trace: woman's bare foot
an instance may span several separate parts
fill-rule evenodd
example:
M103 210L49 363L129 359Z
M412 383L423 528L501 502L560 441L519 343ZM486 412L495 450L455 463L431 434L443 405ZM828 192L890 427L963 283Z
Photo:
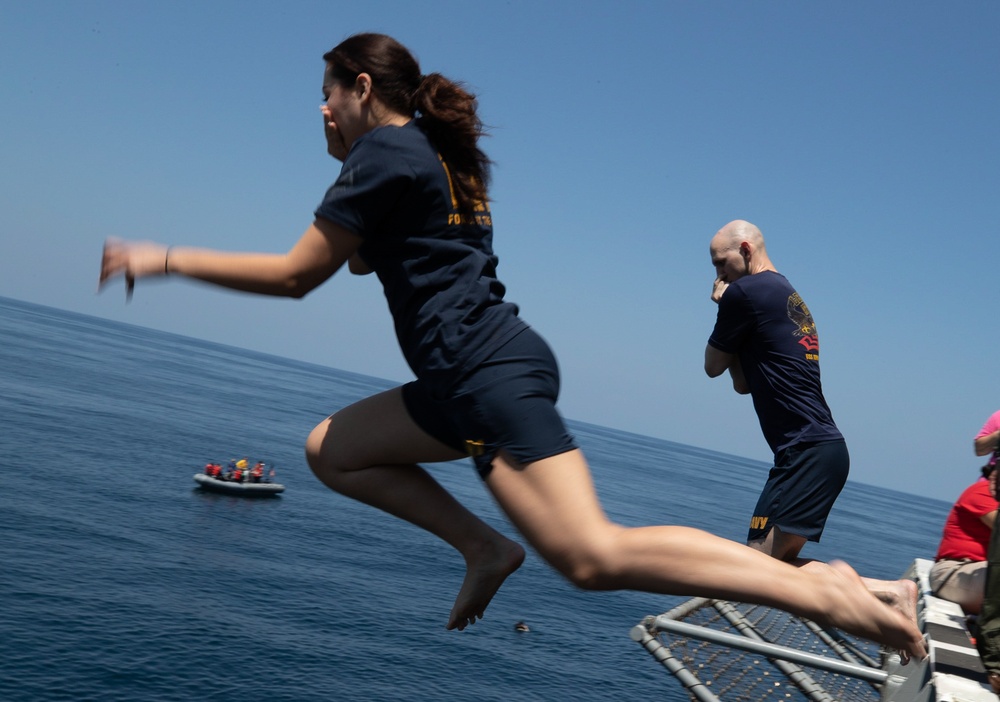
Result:
M927 656L923 638L913 619L900 608L888 606L872 595L861 578L847 563L833 560L825 572L813 571L825 581L832 606L822 615L825 623L848 632L883 644L899 650L902 655L915 657L919 660Z
M862 578L863 582L870 592L883 602L896 609L913 622L917 624L917 616L916 607L918 590L915 582L908 579L890 581Z
M916 625L917 621L916 605L917 601L917 587L914 581L906 579L891 581L879 580L868 578L862 578L863 583L871 593L881 601L900 612ZM906 665L909 661L909 654L901 649L900 654L902 664Z
M507 577L521 566L525 557L525 552L521 545L504 537L503 541L478 554L474 558L467 558L467 572L452 609L447 628L462 630L467 626L482 618L486 608Z

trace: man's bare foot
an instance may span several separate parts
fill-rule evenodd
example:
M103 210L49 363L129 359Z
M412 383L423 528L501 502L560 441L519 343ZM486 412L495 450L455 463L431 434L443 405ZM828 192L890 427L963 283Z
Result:
M475 559L467 558L467 572L452 609L447 628L462 630L467 626L482 618L486 608L507 577L523 563L526 553L521 545L504 537L503 541L476 555Z
M858 574L846 563L834 560L827 571L813 571L824 580L833 606L822 615L828 625L897 649L906 657L912 656L920 660L927 656L923 638L913 619L900 608L888 606L871 594ZM914 604L916 594L914 586Z

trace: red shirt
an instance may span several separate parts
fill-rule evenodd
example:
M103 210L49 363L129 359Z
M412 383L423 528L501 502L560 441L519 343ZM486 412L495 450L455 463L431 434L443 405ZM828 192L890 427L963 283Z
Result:
M936 559L985 561L992 530L982 522L981 517L998 509L998 502L990 495L989 480L981 478L962 493L952 508L946 521Z

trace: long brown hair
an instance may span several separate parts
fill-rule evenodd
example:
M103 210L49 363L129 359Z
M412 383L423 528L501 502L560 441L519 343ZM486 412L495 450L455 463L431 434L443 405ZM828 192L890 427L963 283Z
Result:
M409 116L419 115L418 123L447 165L459 211L470 216L477 206L487 201L491 161L478 145L478 138L485 134L485 128L477 113L477 98L461 85L437 73L422 76L418 63L408 49L390 36L372 33L362 33L349 37L323 56L330 67L330 75L346 87L353 86L359 74L366 73L372 77L372 89L379 100L394 111Z

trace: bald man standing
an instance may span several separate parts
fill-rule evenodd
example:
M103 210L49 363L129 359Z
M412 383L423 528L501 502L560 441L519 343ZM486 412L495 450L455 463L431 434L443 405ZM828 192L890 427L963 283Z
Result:
M711 240L710 255L717 273L711 298L718 303L717 320L705 351L705 371L713 379L728 370L736 393L751 395L764 437L774 454L774 464L752 515L747 538L748 545L781 560L804 565L816 562L799 559L799 553L807 541L819 541L830 511L849 475L850 459L846 443L834 421L822 391L819 361L819 343L815 323L805 302L769 258L761 231L748 221L736 220L721 228ZM908 617L915 618L916 585L908 581L882 581L865 579L869 589L881 599L901 609Z

